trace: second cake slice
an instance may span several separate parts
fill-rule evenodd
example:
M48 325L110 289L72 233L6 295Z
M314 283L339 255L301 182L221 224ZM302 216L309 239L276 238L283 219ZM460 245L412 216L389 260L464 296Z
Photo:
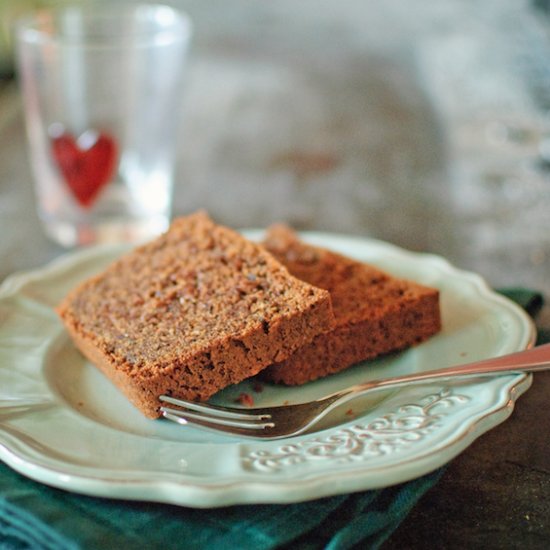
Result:
M438 290L409 281L396 278L371 266L318 247L301 242L291 229L281 224L270 228L263 244L275 257L289 269L290 273L304 281L330 292L336 320L334 329L315 338L312 343L304 346L286 360L271 366L262 372L262 378L290 385L298 385L344 369L358 362L403 349L421 342L438 332L441 327Z

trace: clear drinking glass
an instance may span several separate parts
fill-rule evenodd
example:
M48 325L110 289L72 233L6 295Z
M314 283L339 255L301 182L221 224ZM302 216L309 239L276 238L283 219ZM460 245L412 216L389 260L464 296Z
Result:
M47 234L62 245L69 246L109 241L135 241L154 236L167 228L171 213L176 147L183 95L182 90L185 62L190 36L190 21L185 14L169 6L140 4L122 5L92 5L39 13L17 23L16 28L17 63L26 120L31 164L34 172L38 211Z

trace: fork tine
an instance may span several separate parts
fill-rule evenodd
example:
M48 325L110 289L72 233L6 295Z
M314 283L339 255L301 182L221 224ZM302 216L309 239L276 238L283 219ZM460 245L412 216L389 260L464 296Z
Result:
M183 424L188 423L188 420L201 422L213 426L226 426L230 427L254 430L258 429L262 430L268 428L272 428L275 426L273 422L265 422L257 415L248 417L245 415L240 415L245 418L239 419L224 418L217 416L211 416L184 410L169 408L171 407L160 407L164 417L170 420Z
M245 412L241 413L234 409L230 409L209 404L205 405L199 403L187 401L164 395L160 395L159 399L164 402L172 404L187 410L202 413L211 417L215 417L224 419L243 420L270 420L272 415L263 413L259 414Z

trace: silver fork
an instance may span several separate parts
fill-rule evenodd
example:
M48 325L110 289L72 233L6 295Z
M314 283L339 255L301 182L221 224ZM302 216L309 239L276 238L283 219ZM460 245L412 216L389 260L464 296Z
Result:
M262 408L247 408L223 407L202 403L190 402L164 395L159 398L162 402L176 407L163 405L160 410L165 418L183 425L192 424L202 428L237 436L268 440L280 439L298 435L310 428L337 407L368 392L443 379L459 378L463 379L491 375L541 371L550 369L550 344L545 344L534 348L498 357L461 365L407 375L375 380L353 386L316 400L304 403Z

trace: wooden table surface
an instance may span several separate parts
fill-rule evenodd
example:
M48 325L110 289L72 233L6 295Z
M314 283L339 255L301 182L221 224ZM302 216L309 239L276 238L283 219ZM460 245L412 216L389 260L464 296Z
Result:
M550 105L550 24L530 4L509 0L479 3L454 0L405 2L284 0L274 2L190 0L183 3L195 21L195 34L183 100L185 112L174 211L178 215L204 207L220 222L236 227L262 227L273 221L287 221L299 229L315 229L375 237L411 249L441 254L459 267L480 273L494 287L519 286L537 289L550 298L550 127L547 116ZM405 548L548 548L550 537L550 372L536 375L531 389L519 399L512 417L477 440L449 465L442 481L424 497L384 548ZM26 152L20 101L14 80L5 79L0 86L0 280L12 272L38 267L64 252L44 237L35 213L32 180ZM550 330L550 315L546 306L537 321L540 329Z

